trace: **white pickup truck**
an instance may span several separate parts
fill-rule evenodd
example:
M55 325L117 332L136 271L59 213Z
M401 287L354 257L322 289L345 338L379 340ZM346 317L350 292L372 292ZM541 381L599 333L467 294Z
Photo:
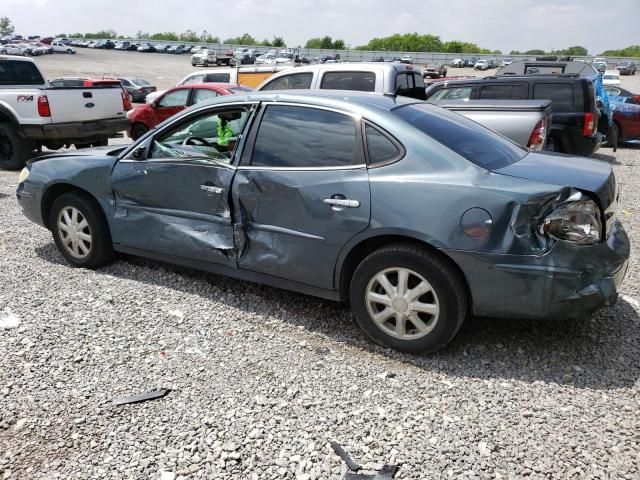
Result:
M0 55L0 169L21 169L27 160L44 147L54 150L74 144L77 148L89 146L106 145L109 138L128 128L126 111L132 107L129 98L120 85L69 87L54 87L46 80L33 59Z

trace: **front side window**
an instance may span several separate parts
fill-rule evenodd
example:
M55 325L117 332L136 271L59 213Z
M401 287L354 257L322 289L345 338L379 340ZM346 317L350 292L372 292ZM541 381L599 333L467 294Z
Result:
M345 90L371 92L375 92L375 83L376 77L374 72L326 72L322 78L321 89L338 90Z
M472 87L454 87L450 88L445 88L439 89L431 95L429 96L429 100L467 100L471 98L472 92Z
M264 86L261 90L277 90L300 89L310 89L313 76L313 73L299 73L297 74L285 75L274 80Z
M173 107L182 107L186 106L186 105L190 90L186 88L178 90L168 93L162 97L158 103L158 107L162 108Z
M417 103L396 108L392 112L400 118L438 142L471 162L489 170L498 169L514 163L518 161L528 154L528 150L459 114L424 103Z
M308 168L341 167L361 163L361 158L355 120L351 117L335 112L312 108L293 106L272 106L267 107L262 119L256 138L251 161L251 166L291 168Z
M228 109L212 111L188 119L177 126L173 126L168 130L163 131L154 137L151 149L151 157L158 159L166 158L179 159L194 159L204 161L214 160L219 162L230 163L239 137L248 117L248 110L244 108Z
M177 85L186 85L198 83L202 83L204 79L204 75L202 74L198 74L200 75L194 75L189 77L179 84Z

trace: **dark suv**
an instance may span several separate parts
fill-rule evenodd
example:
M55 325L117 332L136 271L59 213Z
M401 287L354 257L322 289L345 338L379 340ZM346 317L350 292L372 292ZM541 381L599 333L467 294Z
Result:
M516 75L496 76L479 79L457 80L432 84L427 90L427 100L458 99L494 99L498 100L547 99L552 100L552 122L549 134L548 148L564 153L587 156L599 149L604 137L598 130L598 112L594 85L591 79L572 74L549 75L545 74L536 75Z

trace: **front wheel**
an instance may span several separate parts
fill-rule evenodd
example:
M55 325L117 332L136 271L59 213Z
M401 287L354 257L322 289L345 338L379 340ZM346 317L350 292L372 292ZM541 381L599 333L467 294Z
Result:
M21 136L13 126L7 123L0 123L0 168L10 170L17 170L24 167L26 161L32 157L36 145L31 141Z
M465 284L461 276L445 259L421 247L410 244L394 244L382 248L372 253L361 262L352 277L350 289L350 302L358 324L371 339L378 344L408 353L431 352L443 348L453 339L470 312L470 305Z
M76 192L71 192L62 195L55 200L52 206L49 219L49 226L51 230L57 247L68 262L77 267L90 268L97 268L110 262L113 256L112 243L108 226L102 211L95 201L87 195Z

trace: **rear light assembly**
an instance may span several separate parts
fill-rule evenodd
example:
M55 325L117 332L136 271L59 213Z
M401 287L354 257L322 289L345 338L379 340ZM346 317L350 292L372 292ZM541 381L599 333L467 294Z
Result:
M123 111L128 111L132 109L132 104L130 96L127 91L123 88L121 91L122 99Z
M38 112L41 117L51 117L51 113L47 95L42 95L38 97L37 105L38 109Z
M596 127L596 118L594 114L590 112L586 112L584 116L583 136L588 137L586 136L591 136L595 133Z
M528 147L533 150L542 150L544 146L546 141L547 131L547 123L546 118L542 118L536 125L532 133L528 142Z
M580 192L574 190L569 197L564 200L554 200L551 211L543 217L538 229L539 233L553 239L564 241L579 245L586 245L600 243L603 231L600 208L595 202Z

